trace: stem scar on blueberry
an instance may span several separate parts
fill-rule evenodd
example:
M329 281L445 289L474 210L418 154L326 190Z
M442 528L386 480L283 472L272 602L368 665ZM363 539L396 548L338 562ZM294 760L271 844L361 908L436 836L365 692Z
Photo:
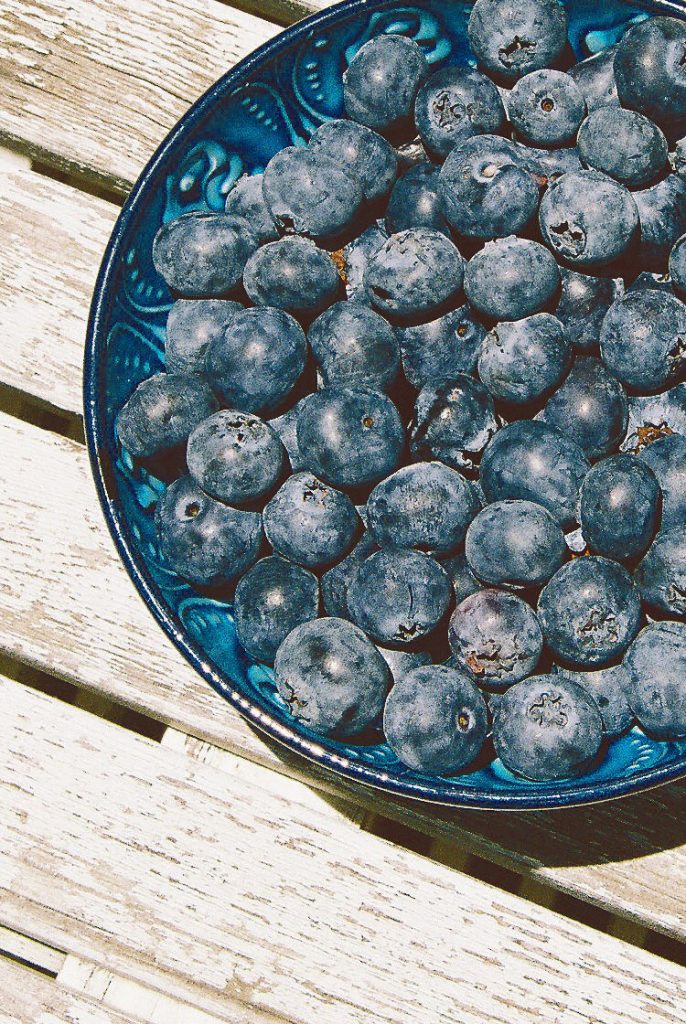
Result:
M370 415L366 414L362 419L362 426L366 429L371 429L374 425L374 418Z
M185 515L189 518L194 518L199 515L201 510L200 505L196 502L192 502L187 505L185 511Z
M456 719L458 728L462 731L466 731L469 727L471 723L471 718L469 714L465 710L461 710L458 714Z
M540 106L544 112L549 113L553 111L555 107L555 104L552 98L546 97L541 100Z
M463 337L467 334L468 330L468 326L462 324L457 327L457 334L459 337Z

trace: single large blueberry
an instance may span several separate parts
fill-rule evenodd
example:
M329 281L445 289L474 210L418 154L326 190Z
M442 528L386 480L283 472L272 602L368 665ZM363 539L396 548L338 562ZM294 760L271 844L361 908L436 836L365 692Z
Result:
M336 300L342 291L342 282L338 271L330 255L309 239L289 236L262 246L247 262L244 275L244 287L251 300L258 306L274 306L299 315L316 313Z
M670 174L646 189L632 193L639 214L640 224L640 246L638 254L638 263L662 275L666 272L671 249L680 236L686 231L686 178L675 174Z
M416 401L414 415L410 430L410 448L415 458L428 460L436 459L454 468L474 473L482 453L498 430L499 422L496 416L491 396L481 383L463 374L457 374L451 378L431 380L421 390Z
M589 112L604 107L619 107L619 101L614 73L614 59L617 47L608 47L583 60L569 69L568 73L577 84L585 100Z
M674 617L686 618L686 526L682 525L668 530L661 530L635 572L635 579L645 603L658 612Z
M325 484L309 472L301 472L290 476L263 510L263 523L266 536L276 553L310 569L318 569L335 563L349 553L361 529L362 524L355 508L347 495Z
M537 665L543 648L543 637L537 617L529 605L516 595L502 591L487 589L473 593L458 605L451 618L449 628L449 639L455 665L481 686L500 688L511 685L533 672Z
M229 192L227 196L225 208L226 213L236 217L241 217L249 223L251 231L260 244L275 240L280 236L264 198L263 189L263 174L259 173L252 175L245 175L240 178Z
M246 220L221 213L192 211L162 225L153 240L152 255L155 268L174 292L183 297L198 298L222 296L230 291L240 282L246 262L259 244Z
M347 593L349 584L360 565L372 554L378 550L378 546L370 532L366 531L350 553L343 559L321 576L321 590L324 609L328 615L343 618L350 618L347 600Z
M584 171L564 175L550 186L541 203L539 218L540 228L546 242L557 256L575 266L592 266L610 263L625 253L636 235L639 225L639 213L631 193L622 185L598 171Z
M538 614L546 641L555 655L564 661L581 666L602 666L624 652L638 632L641 619L640 595L634 582L624 567L606 558L593 556L578 558L564 565L552 578L541 593L538 603Z
M431 664L431 657L428 652L404 650L385 647L375 644L377 649L384 659L390 670L394 683L413 669Z
M428 73L428 63L420 47L412 40L404 36L382 34L370 40L361 47L343 75L343 97L346 112L349 118L383 134L394 135L406 133L411 124L415 99L420 86Z
M589 459L596 459L615 451L625 436L628 422L628 402L623 387L599 359L584 356L577 359L565 381L548 400L542 414L542 419L575 441L583 450Z
M148 458L174 449L185 442L194 428L216 410L217 402L207 383L196 375L169 373L159 373L145 380L138 385L119 413L116 420L116 432L122 446L135 458Z
M554 299L560 285L560 273L555 259L545 247L534 241L513 236L487 243L466 265L464 280L465 291L472 306L490 318L501 321L518 320L538 312Z
M200 423L189 436L187 450L187 463L190 474L208 495L220 500L239 505L252 502L270 492L276 485L282 473L286 459L285 450L276 432L256 416L232 410L221 410Z
M486 135L473 138L457 145L450 153L441 170L439 178L439 191L448 221L455 230L464 236L487 239L507 236L520 231L532 220L539 206L539 188L533 176L521 166L520 153L511 141L496 136Z
M604 107L593 112L581 126L578 136L578 145L582 160L587 166L603 172L631 188L641 188L651 183L667 166L668 147L667 140L658 126L641 114L618 107Z
M416 325L397 328L396 335L400 346L403 369L406 377L413 386L420 389L432 379L451 378L458 374L471 375L476 367L485 333L484 328L468 305L464 305L434 320Z
M245 574L236 587L234 602L234 618L238 640L249 655L258 660L272 664L279 647L291 631L301 624L316 619L319 613L319 582L312 573L277 556L273 555L260 560Z
M281 415L266 422L276 431L287 453L292 471L297 472L306 468L303 457L298 448L297 435L297 420L304 403L305 399L303 398Z
M485 701L469 678L454 669L441 665L428 665L412 669L397 681L388 696L384 710L383 725L388 744L401 762L416 771L436 775L452 775L462 770L474 760L483 746L488 730L488 714Z
M567 42L567 18L564 8L555 0L477 0L470 15L468 27L469 40L476 56L485 69L510 82L527 73L553 64L561 54Z
M203 586L213 586L230 583L243 574L258 558L263 539L261 520L259 513L241 511L214 500L204 493L191 477L185 475L169 486L158 501L155 520L162 555L173 571L190 583Z
M631 680L630 704L642 728L649 734L661 739L675 738L686 735L686 623L674 622L661 622L647 625L640 633L628 651L624 663L629 672Z
M593 698L578 684L562 675L539 675L526 680L509 689L496 704L493 723L493 741L497 755L509 771L535 781L544 782L567 778L580 773L599 751L603 734L601 715Z
M681 295L682 299L686 297L686 234L683 234L675 243L672 249L669 260L669 273L673 283L674 289Z
M485 337L478 363L479 376L493 396L515 404L525 404L541 398L558 384L570 366L572 354L562 323L551 314L540 313L519 320L500 323Z
M394 186L387 205L385 217L385 226L390 235L412 228L427 228L439 231L450 238L450 231L445 215L442 201L438 191L440 168L428 163L420 163L406 171L398 180Z
M302 328L291 316L279 309L268 307L245 309L234 316L224 334L214 339L209 347L206 360L207 377L212 387L230 408L246 412L269 412L283 402L293 390L303 372L307 357L307 342Z
M352 120L335 119L321 124L310 138L310 147L321 152L357 178L361 185L364 197L369 201L378 201L388 194L396 178L398 162L395 151L391 144L379 134Z
M291 146L278 151L268 163L263 175L263 194L272 217L281 230L320 239L334 238L352 225L363 201L362 187L358 178L339 162L330 158L318 149Z
M588 671L579 671L553 666L553 674L559 674L582 687L593 699L597 706L601 716L604 733L610 737L616 737L626 732L631 726L634 717L630 704L631 677L624 663L606 668Z
M348 300L358 301L366 304L370 304L370 297L364 285L364 276L370 258L378 252L389 237L382 225L382 221L377 221L346 245L342 252L342 276Z
M626 438L620 447L622 451L639 454L646 448L664 437L674 434L686 435L686 382L652 396L632 396L629 400L629 423Z
M623 383L640 392L655 392L676 383L686 372L686 305L674 296L655 290L644 290L629 293L613 304L603 321L600 344L602 357L609 370Z
M584 169L576 146L572 146L550 149L532 147L520 142L514 142L515 152L519 165L533 177L540 187L547 187L548 183L553 183L566 173L575 173Z
M386 390L393 384L400 370L400 352L394 331L384 318L360 302L343 301L333 305L315 320L308 331L308 340L320 369L324 385L364 384L379 390Z
M603 460L593 467L581 486L579 516L584 537L593 552L620 561L635 559L646 552L652 541L659 524L661 491L655 475L644 462L632 455L620 454Z
M605 277L596 277L561 267L561 292L555 315L564 325L569 342L579 350L585 352L598 347L602 322L609 308L618 296L621 282Z
M441 160L460 142L475 135L499 133L505 121L505 112L500 95L496 87L486 76L475 70L464 67L449 67L439 69L427 80L418 93L415 105L415 120L418 133L429 152Z
M661 527L665 529L686 525L686 437L676 434L671 434L660 438L646 446L640 453L640 457L650 468L656 476L662 492L662 504Z
M415 317L437 310L460 292L462 286L464 262L455 245L439 231L425 228L404 230L390 237L376 254L370 258L364 276L364 282L374 306L383 312L404 318Z
M510 121L520 137L529 143L545 146L555 146L573 142L586 113L586 104L580 89L569 75L553 70L543 69L527 74L517 82L508 97L508 112Z
M522 499L542 504L564 528L571 528L576 521L578 497L581 484L590 466L582 450L575 442L547 424L529 420L513 422L498 432L487 448L482 459L480 481L487 500Z
M310 471L335 487L354 488L372 485L398 468L404 445L404 432L400 416L394 404L384 394L359 386L326 388L306 398L298 418L297 431L298 446Z
M642 21L630 29L619 43L614 61L614 69L619 98L623 106L639 111L669 129L686 117L686 24L679 18L655 17Z
M404 467L377 485L372 492L367 503L368 526L380 547L418 548L437 555L444 555L454 551L463 543L469 524L482 507L470 483L456 471L439 462L422 462Z
M349 611L355 623L376 640L384 644L400 646L411 644L432 632L447 612L452 594L450 579L438 563L426 554L413 550L389 549L374 553L359 566L348 585L347 600Z
M296 627L281 644L275 657L274 672L279 694L296 720L317 733L345 738L354 736L373 723L381 713L391 678L386 663L373 644L360 629L348 622L337 618L324 618L308 622Z
M224 331L235 314L245 309L241 303L220 299L202 299L196 300L180 299L173 304L167 317L165 348L165 366L167 371L173 373L204 373L207 349L212 341L223 336Z
M470 568L465 553L461 552L451 557L441 559L441 565L447 573L452 583L456 605L460 604L465 598L483 589L481 582L475 577Z
M567 549L563 532L559 525L542 506L528 501L506 500L488 505L476 517L467 530L465 551L468 562L475 575L486 584L510 587L539 586L547 582L566 559Z

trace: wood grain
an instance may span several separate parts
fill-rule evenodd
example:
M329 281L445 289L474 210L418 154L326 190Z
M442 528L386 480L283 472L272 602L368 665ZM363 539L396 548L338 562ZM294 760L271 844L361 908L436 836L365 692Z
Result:
M331 776L260 737L195 674L162 634L137 596L109 541L96 500L83 447L6 416L0 416L0 609L0 649L12 656L143 712L198 738L187 740L188 752L209 760L221 755L205 741L304 780L326 791L344 793L347 798L441 840L457 842L469 850L676 937L686 938L686 786L675 784L635 798L591 808L552 813L504 814L436 811L421 804L381 797L371 789L342 786Z
M227 775L13 682L1 680L0 875L2 917L13 917L20 900L37 933L46 914L66 951L85 943L118 965L128 962L132 973L157 978L162 992L168 979L187 990L191 1002L228 1020L260 1021L272 1016L303 1024L405 1024L409 1018L431 1024L480 1024L505 1020L559 1024L633 1024L637 1021L681 1023L686 990L686 969L374 837L357 828L356 811L327 800L295 782L235 757Z
M54 981L27 968L22 967L0 957L0 1024L131 1024L142 1019L122 1015L91 1000L65 990Z

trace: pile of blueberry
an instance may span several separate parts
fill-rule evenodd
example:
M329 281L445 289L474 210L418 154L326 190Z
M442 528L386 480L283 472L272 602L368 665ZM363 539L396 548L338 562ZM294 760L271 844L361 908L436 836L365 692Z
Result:
M237 635L247 654L273 666L279 693L294 718L316 733L363 742L382 733L401 762L419 772L450 776L496 755L515 774L538 781L566 778L592 767L607 741L638 723L652 737L686 736L686 244L686 24L669 16L641 20L612 48L574 65L564 8L555 0L476 0L468 25L476 67L429 68L420 45L396 34L377 37L362 46L343 75L346 118L321 124L306 146L284 148L261 173L242 178L228 195L225 213L190 212L162 226L153 243L154 264L176 297L167 324L166 370L138 386L118 416L117 437L130 456L171 480L155 511L160 547L167 564L194 587L233 597Z

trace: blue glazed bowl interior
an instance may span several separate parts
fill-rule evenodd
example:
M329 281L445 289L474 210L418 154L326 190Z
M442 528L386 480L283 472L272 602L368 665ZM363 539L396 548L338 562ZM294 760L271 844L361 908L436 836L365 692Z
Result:
M355 0L301 23L258 51L219 81L182 119L144 171L118 221L103 262L92 306L85 365L85 409L88 441L100 497L120 554L135 584L161 626L205 679L254 723L298 752L341 774L396 793L442 803L490 808L541 808L591 802L631 792L686 774L686 742L654 742L637 729L611 744L592 772L579 779L545 785L516 779L497 760L470 773L447 779L422 775L404 767L385 744L357 746L317 736L294 721L276 691L271 670L247 657L237 643L230 604L198 595L163 563L152 522L155 504L165 485L131 463L117 448L114 437L115 416L138 383L164 368L165 323L172 297L151 264L152 239L161 224L193 209L222 211L228 192L242 174L262 171L273 154L287 145L303 145L320 122L342 114L342 73L364 42L381 33L404 33L419 42L432 65L473 63L465 33L471 4L423 0L410 7L378 0ZM567 0L571 44L579 60L614 43L631 23L656 13L686 14L683 5L657 1L639 5L617 0Z

